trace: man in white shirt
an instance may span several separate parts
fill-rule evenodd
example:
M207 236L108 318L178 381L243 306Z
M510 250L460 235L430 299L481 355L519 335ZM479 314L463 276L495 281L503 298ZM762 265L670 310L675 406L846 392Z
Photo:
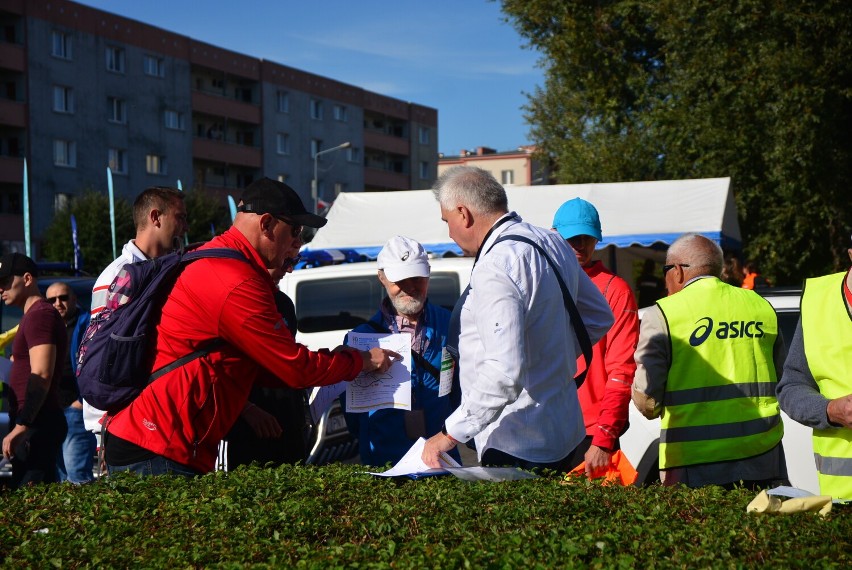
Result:
M430 466L439 467L438 455L474 438L482 465L509 465L528 469L537 468L564 469L565 460L586 435L574 377L580 348L556 273L562 278L579 311L592 344L599 340L613 324L613 315L604 297L581 269L571 248L554 232L524 223L516 213L509 212L505 191L489 172L475 167L459 166L444 172L433 190L440 204L442 218L448 225L449 235L467 255L476 257L468 289L456 305L450 327L449 345L455 330L458 334L457 361L462 398L460 406L446 420L444 430L427 441L421 458ZM517 236L532 241L546 253L550 261L535 247L517 238L497 241L504 236Z
M92 293L91 314L93 318L105 307L109 286L125 264L137 262L162 256L176 249L180 238L187 230L187 212L182 191L169 187L150 187L137 196L133 205L133 217L137 235L123 246L122 254L106 267L96 280ZM99 435L101 430L100 422L104 412L93 407L84 401L84 418L85 428Z

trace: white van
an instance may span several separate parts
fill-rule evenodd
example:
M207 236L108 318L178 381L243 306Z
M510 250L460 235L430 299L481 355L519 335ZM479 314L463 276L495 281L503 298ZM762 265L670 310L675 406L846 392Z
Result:
M278 287L293 300L298 318L297 341L313 350L336 347L342 343L345 335L352 329L368 320L378 311L385 292L377 277L377 262L359 262L297 270L285 276ZM430 259L431 275L428 298L431 303L443 306L451 311L462 291L467 287L474 258L456 257Z

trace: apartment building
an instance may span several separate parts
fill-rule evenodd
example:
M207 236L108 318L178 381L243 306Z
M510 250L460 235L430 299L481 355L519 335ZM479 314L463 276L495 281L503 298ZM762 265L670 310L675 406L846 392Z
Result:
M516 150L499 152L492 148L486 147L477 147L475 151L471 151L464 149L456 156L439 156L438 172L439 176L450 167L460 165L475 166L488 171L499 181L504 185L518 185L523 186L551 184L550 172L546 165L534 157L535 146L521 146Z
M316 167L318 199L329 202L341 191L380 191L430 188L437 175L437 110L396 99L324 77L226 49L136 21L65 0L0 0L0 250L23 248L23 160L27 158L31 227L34 244L62 205L87 188L106 191L106 168L111 167L116 195L131 200L147 186L182 184L184 189L196 187L219 197L238 197L241 188L263 175L283 180L297 190L306 204L313 204L311 190ZM337 151L321 153L346 143L350 145Z

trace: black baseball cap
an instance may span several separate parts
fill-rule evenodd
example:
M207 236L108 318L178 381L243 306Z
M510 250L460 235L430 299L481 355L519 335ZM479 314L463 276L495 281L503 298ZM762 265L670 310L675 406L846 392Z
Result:
M21 276L28 272L36 278L38 275L38 269L34 261L26 255L17 252L5 254L0 258L0 280L5 279L11 276Z
M292 221L296 224L313 228L321 228L328 222L325 218L308 212L297 193L285 183L266 178L262 178L253 182L246 187L241 197L238 211L259 214L269 213L274 216L280 216Z

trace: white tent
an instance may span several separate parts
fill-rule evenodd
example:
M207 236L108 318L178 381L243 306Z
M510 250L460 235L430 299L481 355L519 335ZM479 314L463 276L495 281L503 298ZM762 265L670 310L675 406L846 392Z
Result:
M648 250L648 246L668 244L684 232L698 232L716 241L726 248L739 249L741 237L729 178L687 180L538 186L506 186L509 208L519 213L524 220L550 229L555 211L567 200L580 197L596 205L602 222L603 241L597 246L600 251L611 245L609 265L619 265L619 273L630 275L621 265L630 261L629 257L650 257L661 260L663 247ZM430 190L373 193L341 193L329 211L327 225L319 230L303 251L338 249L354 249L371 258L375 258L382 245L393 235L403 235L418 240L432 253L440 256L449 250L460 255L460 250L449 238L446 224L441 221L439 206Z

